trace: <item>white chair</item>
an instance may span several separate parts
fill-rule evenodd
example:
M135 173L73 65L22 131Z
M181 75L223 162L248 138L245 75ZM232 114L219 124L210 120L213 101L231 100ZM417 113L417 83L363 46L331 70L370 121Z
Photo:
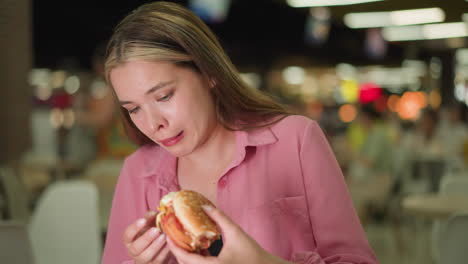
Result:
M24 222L16 222L10 221L8 222L0 222L0 259L1 263L29 264L34 264L34 260L31 247L31 243L29 238L27 226Z
M29 219L28 195L18 175L14 173L13 169L5 167L0 167L0 183L4 186L6 197L5 196L6 201L5 203L7 210L7 214L9 219L17 221L21 221L27 223Z
M33 213L30 225L30 233L33 250L36 260L36 264L61 264L65 263L70 264L78 263L97 264L100 260L100 254L102 247L99 224L98 201L98 196L96 186L88 181L78 180L76 181L67 181L54 183L47 188L39 201L37 207Z
M439 230L437 239L436 244L439 254L440 263L461 264L467 263L468 257L468 212L457 214L449 218Z
M447 194L464 194L468 195L468 178L461 176L445 176L441 179L440 188L440 193ZM438 220L434 222L432 227L431 242L432 251L433 257L436 263L452 263L446 261L442 255L440 243L442 234L449 224L450 219L448 220ZM468 226L464 227L468 229Z

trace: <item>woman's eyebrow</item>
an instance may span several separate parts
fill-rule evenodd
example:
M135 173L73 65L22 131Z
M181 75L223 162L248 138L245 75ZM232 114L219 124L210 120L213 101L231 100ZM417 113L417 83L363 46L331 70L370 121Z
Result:
M144 93L147 95L156 91L157 90L162 88L175 82L175 80L171 80L173 81L161 82L151 88Z
M175 82L175 80L170 80L172 81L162 82L161 82L157 84L151 88L146 91L145 94L146 95L150 94L154 92L171 84ZM129 101L119 101L120 105L130 104L133 102Z

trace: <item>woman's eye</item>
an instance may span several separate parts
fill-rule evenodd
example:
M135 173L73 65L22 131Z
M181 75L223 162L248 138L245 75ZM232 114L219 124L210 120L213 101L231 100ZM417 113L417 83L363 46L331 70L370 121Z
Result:
M136 108L130 109L127 110L129 114L135 114L139 109L139 107L134 107Z
M173 93L174 92L172 92L168 93L168 94L164 96L159 98L157 101L162 102L167 101L172 97Z

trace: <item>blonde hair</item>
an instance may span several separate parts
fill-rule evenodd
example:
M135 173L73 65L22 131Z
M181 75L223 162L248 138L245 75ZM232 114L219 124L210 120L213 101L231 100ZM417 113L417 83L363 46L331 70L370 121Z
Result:
M175 3L163 2L156 2L142 5L127 16L118 24L108 45L107 55L105 65L105 72L108 82L112 86L109 77L111 70L123 63L134 60L159 61L173 62L177 65L190 67L214 82L216 86L212 89L212 94L215 105L217 120L226 128L232 130L247 130L270 125L280 120L290 113L286 108L267 95L248 86L241 78L237 70L223 50L215 35L197 16L187 9ZM122 108L128 135L134 142L140 145L153 142L138 130L129 117L128 112Z

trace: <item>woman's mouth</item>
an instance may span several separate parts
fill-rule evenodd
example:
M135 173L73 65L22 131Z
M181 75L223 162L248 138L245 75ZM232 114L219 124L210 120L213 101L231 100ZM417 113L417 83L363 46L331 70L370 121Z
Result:
M162 144L166 147L169 147L174 145L178 143L184 136L184 131L181 131L179 134L174 137L162 140L159 142Z

